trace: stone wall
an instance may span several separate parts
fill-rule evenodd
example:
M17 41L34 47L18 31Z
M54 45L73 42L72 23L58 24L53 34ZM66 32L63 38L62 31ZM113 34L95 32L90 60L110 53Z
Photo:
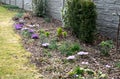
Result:
M119 18L117 17L119 16L113 16L112 14L117 11L116 10L117 7L120 11L120 0L92 0L95 2L97 9L98 16L97 21L97 25L98 29L103 35L108 36L112 38L115 38L116 36L117 27ZM56 19L61 20L61 9L63 5L63 1L65 0L48 0L48 14L55 18ZM32 5L30 4L32 4L32 0L24 0L24 8L27 10L31 10ZM22 8L22 0L16 0L16 3L17 1L16 5ZM2 2L10 3L9 2L9 0L2 0ZM15 4L14 1L15 1L15 0L11 0L13 5Z

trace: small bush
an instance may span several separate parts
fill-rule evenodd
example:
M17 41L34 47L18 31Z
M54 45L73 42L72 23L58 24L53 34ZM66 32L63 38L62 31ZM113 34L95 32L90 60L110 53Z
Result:
M66 4L62 11L62 16L64 24L65 27L72 28L73 31L80 40L87 43L92 43L94 39L94 34L96 30L96 15L97 17L96 12L96 7L94 3L90 0L67 0L66 3Z
M46 4L46 0L33 0L33 7L34 13L36 16L43 17L46 15L46 9L47 5Z
M103 55L108 56L109 55L109 51L113 48L114 44L113 46L113 41L109 40L105 41L103 41L99 44L100 46L100 50Z

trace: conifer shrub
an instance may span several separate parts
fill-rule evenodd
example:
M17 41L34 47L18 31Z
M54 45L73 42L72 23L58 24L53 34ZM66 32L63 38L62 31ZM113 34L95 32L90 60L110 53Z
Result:
M71 28L77 37L82 41L88 43L92 43L94 39L94 35L96 30L96 18L97 16L96 11L96 7L94 3L90 0L67 0L65 6L62 11L62 15L64 26L68 28Z

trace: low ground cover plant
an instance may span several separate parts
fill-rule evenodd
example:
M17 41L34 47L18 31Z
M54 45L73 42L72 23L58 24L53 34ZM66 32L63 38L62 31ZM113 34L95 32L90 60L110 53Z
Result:
M62 54L68 56L76 54L77 52L82 50L82 47L78 44L76 43L64 42L58 47L58 49L61 53Z
M68 73L68 77L72 79L107 79L107 75L102 73L102 72L97 71L99 72L97 73L94 71L90 69L86 68L82 68L78 66L76 67L71 71Z
M101 54L106 55L104 56L108 56L110 51L113 47L114 45L112 40L106 40L108 41L103 41L99 44L100 46L100 50Z

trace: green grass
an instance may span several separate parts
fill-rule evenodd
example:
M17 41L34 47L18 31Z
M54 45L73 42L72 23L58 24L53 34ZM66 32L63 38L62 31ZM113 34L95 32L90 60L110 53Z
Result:
M41 75L39 74L38 74L35 66L31 64L29 64L29 61L28 56L29 58L31 54L25 50L20 42L21 42L21 38L15 33L12 27L13 22L11 20L12 16L13 16L17 13L15 12L9 11L6 9L0 6L0 79L41 79L37 77Z

